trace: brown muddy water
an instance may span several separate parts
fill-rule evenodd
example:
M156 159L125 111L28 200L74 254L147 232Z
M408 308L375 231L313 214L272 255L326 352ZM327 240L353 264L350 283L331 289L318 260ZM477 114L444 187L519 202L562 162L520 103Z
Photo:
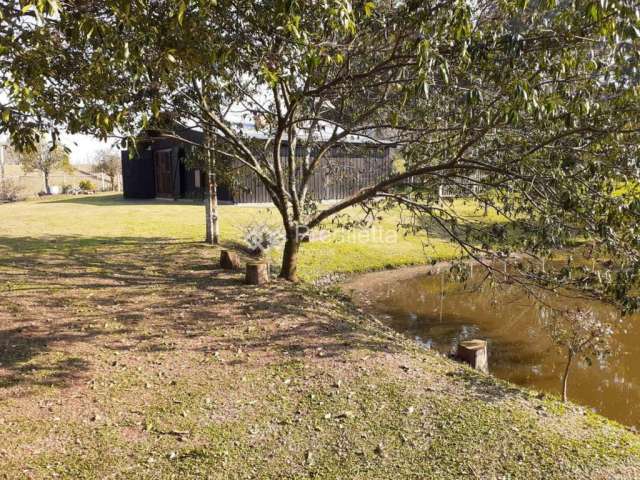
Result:
M443 274L415 274L398 278L389 272L367 275L356 283L345 286L356 295L356 301L368 303L376 312L381 313L390 326L428 347L444 353L453 353L460 341L476 338L488 340L489 349L489 368L493 375L520 385L560 395L562 374L566 363L566 355L555 346L540 321L540 310L533 299L518 287L507 285L478 289L477 282L471 286L447 281ZM599 302L588 302L565 298L546 298L556 305L567 306L588 305L600 319L613 322L618 326L610 342L613 354L589 364L584 360L574 361L569 378L568 398L574 402L594 409L603 415L627 425L640 427L640 315L629 316L621 320L614 308Z

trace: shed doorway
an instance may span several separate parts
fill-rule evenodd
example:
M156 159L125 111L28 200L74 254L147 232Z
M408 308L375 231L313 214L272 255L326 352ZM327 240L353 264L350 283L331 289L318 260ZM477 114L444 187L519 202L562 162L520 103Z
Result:
M155 182L156 190L156 197L173 198L174 194L171 155L171 150L154 151Z

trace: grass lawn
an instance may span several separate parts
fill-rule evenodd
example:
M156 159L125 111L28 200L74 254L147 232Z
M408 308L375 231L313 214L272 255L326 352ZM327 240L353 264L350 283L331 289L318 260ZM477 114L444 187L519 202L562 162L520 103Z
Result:
M275 282L264 288L242 285L242 272L223 272L214 267L220 251L202 244L202 207L185 204L146 202L125 203L113 196L0 205L0 478L362 478L507 479L554 478L626 479L640 477L640 439L632 432L580 408L496 380L417 347L341 299L309 286ZM301 269L305 279L318 278L335 270L350 271L425 261L422 239L401 239L390 248L384 239L365 245L341 231L332 233L331 241L304 245ZM223 207L223 237L232 244L240 239L240 225L266 215L253 208ZM457 252L441 240L429 255L443 259ZM380 228L393 233L393 220L387 219Z
M200 242L204 237L204 211L202 206L191 203L150 201L141 202L126 201L116 194L91 197L57 198L36 202L25 202L5 206L0 219L2 236L17 239L24 237L25 247L30 243L64 241L65 246L80 247L111 240L155 241L165 239L186 242ZM406 235L397 229L399 215L390 215L371 227L348 230L334 228L330 222L325 227L323 240L302 244L299 267L301 279L314 280L328 274L380 269L394 266L411 265L452 258L460 254L458 249L446 240L436 237ZM221 206L221 239L228 247L242 244L243 230L248 224L265 222L280 229L279 215L272 208L250 206ZM458 208L463 209L471 216L482 217L469 206L460 204ZM281 251L273 251L272 256L275 265L279 265ZM359 210L353 209L348 212L354 218L360 218Z

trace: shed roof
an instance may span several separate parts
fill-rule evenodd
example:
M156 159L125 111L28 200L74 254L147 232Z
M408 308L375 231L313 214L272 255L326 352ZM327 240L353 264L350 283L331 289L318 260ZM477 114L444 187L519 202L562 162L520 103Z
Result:
M181 127L173 130L163 129L155 129L151 128L144 131L139 137L140 140L156 139L161 138L170 132L191 141L201 141L202 131L199 127L193 127ZM253 122L242 122L238 121L230 124L230 126L233 130L244 138L268 141L274 137L274 133L265 128L260 128ZM372 131L371 134L355 135L351 133L339 142L345 144L364 144L392 146L394 142L388 139L382 139ZM312 140L316 142L321 142L328 141L331 137L334 131L334 127L327 122L319 126L312 134ZM298 129L298 138L306 140L308 137L308 129ZM337 132L340 133L341 129L338 128Z

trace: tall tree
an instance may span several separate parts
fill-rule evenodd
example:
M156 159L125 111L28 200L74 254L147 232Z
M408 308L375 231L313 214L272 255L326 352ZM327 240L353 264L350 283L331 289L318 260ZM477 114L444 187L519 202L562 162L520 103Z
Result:
M122 166L120 156L109 149L105 149L98 151L95 155L93 168L95 172L106 175L109 179L111 190L116 191L117 189L117 179L122 173Z
M591 239L603 255L616 256L612 277L597 276L593 270L569 276L543 269L522 268L522 281L548 285L575 285L633 306L630 294L640 275L640 258L634 232L640 210L633 187L637 174L640 9L634 0L591 1L454 0L406 1L255 2L247 0L171 0L127 4L105 1L84 5L66 4L51 28L69 47L53 60L53 75L60 75L65 89L52 92L66 105L71 97L84 99L69 112L71 128L97 127L103 134L118 125L128 126L132 134L165 111L172 113L175 125L196 127L213 134L215 141L201 147L252 172L263 184L281 216L286 237L281 276L294 281L301 234L357 204L371 210L399 205L414 212L419 224L448 235L464 252L491 267L484 259L516 249L538 256L569 244L578 236ZM351 196L328 207L319 206L309 194L309 182L326 164L327 153L353 136L376 145L394 145L399 167ZM518 225L528 235L505 235L505 228L485 229L437 202L437 190L442 184L455 187ZM260 133L270 139L266 148L236 124L257 116L261 119ZM160 134L181 138L179 128L168 126Z
M50 133L55 144L58 138L58 126L70 119L73 109L60 102L61 97L55 93L64 89L64 85L55 82L64 76L64 72L58 70L53 59L63 57L67 54L61 46L61 37L54 33L58 27L61 13L58 0L25 1L17 0L5 0L0 7L0 135L10 133L13 146L18 150L33 148L38 144L41 131Z
M619 149L620 140L634 145L636 132L632 117L637 112L636 75L630 66L637 57L635 6L630 2L561 4L453 1L398 4L364 2L318 5L305 2L263 3L234 1L205 6L199 2L180 2L173 18L167 11L171 4L150 5L146 17L160 23L161 39L138 27L130 33L144 32L144 42L160 60L145 84L155 87L150 99L151 111L167 109L185 125L196 124L214 133L219 140L210 149L245 166L261 179L282 217L286 240L281 276L295 280L301 228L304 232L352 205L380 203L379 198L401 204L435 221L470 253L477 253L479 230L460 232L455 213L434 207L431 193L443 182L460 185L472 194L491 192L480 199L510 218L525 218L537 227L528 241L537 248L562 243L598 219L585 217L584 212L611 211L623 200L611 196L611 185L628 175L633 149ZM376 144L393 143L403 158L403 169L377 181L327 209L316 209L309 195L309 182L328 151L353 134ZM272 139L267 150L256 145L226 112L236 109L236 116L261 116L263 133Z

